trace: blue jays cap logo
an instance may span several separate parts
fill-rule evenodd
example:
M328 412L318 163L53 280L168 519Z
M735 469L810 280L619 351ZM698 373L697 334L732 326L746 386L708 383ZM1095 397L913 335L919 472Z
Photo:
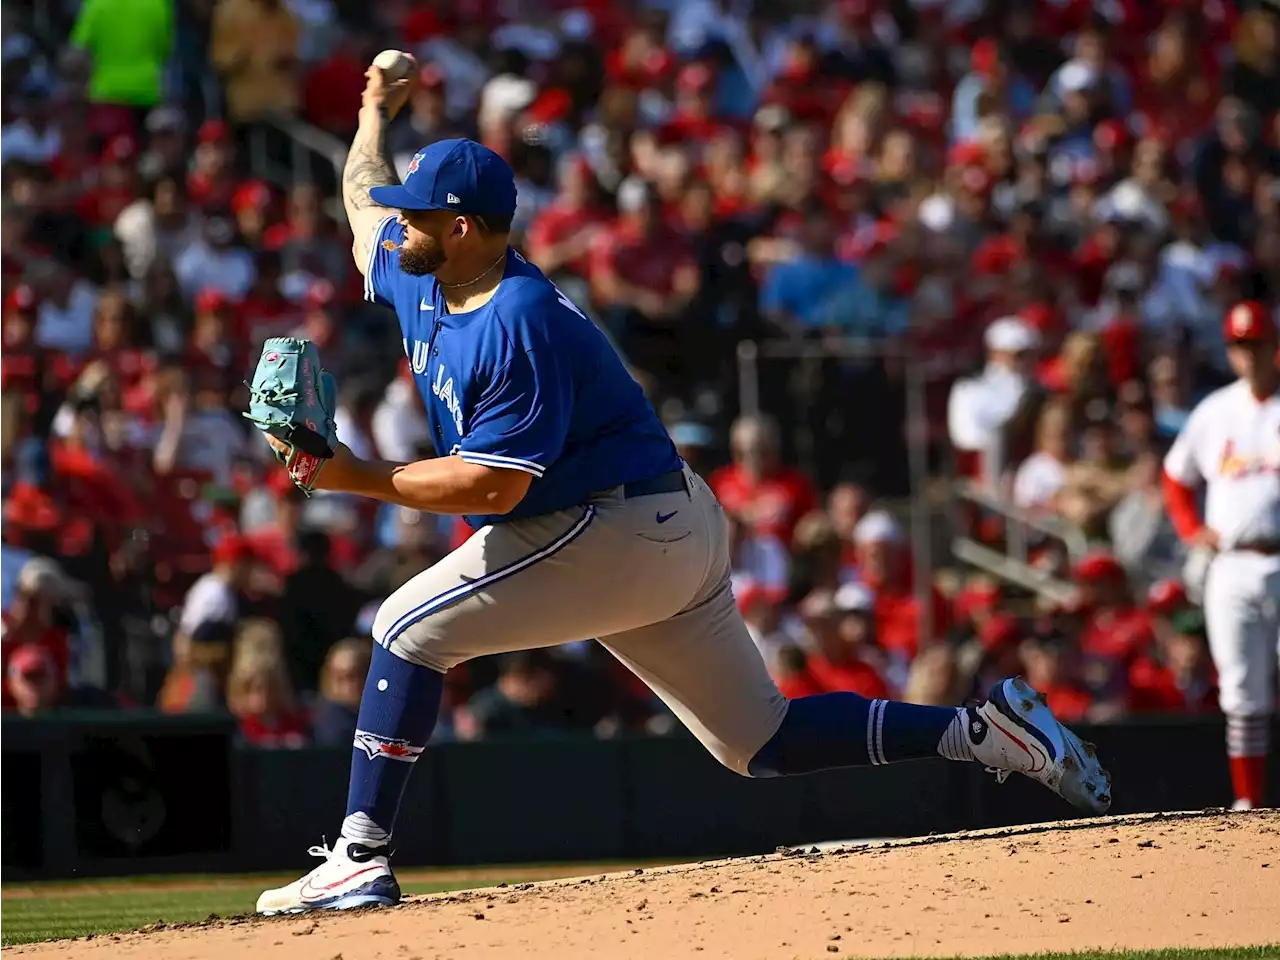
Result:
M407 170L407 174L411 175L417 172L421 161L424 157L424 153L420 152L414 155L408 165Z

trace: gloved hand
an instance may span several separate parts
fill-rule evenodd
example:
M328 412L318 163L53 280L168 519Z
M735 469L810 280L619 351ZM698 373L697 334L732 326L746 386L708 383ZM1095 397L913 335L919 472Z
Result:
M309 496L326 462L333 457L338 444L333 416L336 406L336 383L331 374L321 368L318 352L313 342L289 337L267 339L251 382L249 411L244 414L259 429L281 443L272 445L278 458L285 464L296 486Z
M1187 597L1194 605L1204 607L1204 590L1210 567L1217 554L1209 545L1199 544L1189 550L1182 569L1182 579Z

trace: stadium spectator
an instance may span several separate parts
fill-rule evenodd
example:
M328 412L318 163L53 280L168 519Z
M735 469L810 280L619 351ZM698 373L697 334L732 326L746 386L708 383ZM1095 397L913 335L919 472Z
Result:
M822 326L831 319L825 304L846 289L855 287L858 275L852 266L837 259L834 250L834 236L830 213L824 205L816 201L803 212L803 225L796 255L775 264L768 272L760 292L762 312L781 335L794 336Z
M174 46L174 10L171 0L127 0L126 4L104 0L87 0L80 7L70 39L72 45L89 58L88 100L95 106L91 121L94 132L104 136L132 132L140 127L147 111L160 102L163 92L163 72Z
M663 222L659 198L651 183L630 177L618 187L619 217L593 242L589 271L593 297L605 312L606 324L634 366L660 384L669 385L685 361L682 350L685 309L698 292L701 278L692 250L682 238Z
M313 742L318 746L349 747L355 733L358 708L370 658L368 641L358 638L346 638L329 647L320 675L319 689L320 697L312 712L311 730Z
M1061 402L1051 402L1042 407L1036 429L1036 451L1019 465L1014 479L1012 498L1015 505L1032 510L1054 511L1057 496L1067 484L1068 468L1071 462L1071 424L1069 407Z
M1157 645L1150 655L1135 660L1129 670L1127 709L1138 713L1161 712L1194 713L1216 712L1218 695L1214 670L1208 651L1203 616L1196 610L1183 610L1169 619L1168 628L1157 633Z
M251 252L236 243L236 231L233 221L223 212L205 218L201 235L173 258L173 267L184 295L189 300L194 300L201 291L210 290L217 291L231 300L240 300L248 293L255 279L256 269Z
M924 586L924 594L928 599L929 609L922 609L916 593L911 555L905 535L897 521L885 511L870 511L854 529L858 572L862 581L875 592L875 631L877 640L891 658L890 679L900 687L911 660L917 652L944 636L950 628L950 608L941 594L931 583Z
M948 428L952 446L960 456L958 470L971 477L983 476L989 479L1000 474L1004 467L1004 428L1015 416L1023 402L1030 385L1028 377L1029 364L1039 344L1039 335L1018 318L1008 317L993 322L983 335L988 361L980 376L958 381L952 389L948 405Z
M801 696L825 692L852 691L867 697L887 697L889 688L876 664L877 654L875 647L873 601L870 591L858 584L847 584L834 592L824 589L815 590L800 602L798 612L803 630L797 652L781 652L774 668L779 687L789 696Z
M1099 532L1106 518L1128 491L1128 465L1118 451L1117 428L1106 408L1094 408L1091 417L1084 423L1079 442L1079 454L1067 472L1066 483L1057 496L1058 511L1066 518L1090 534Z
M30 280L39 305L36 309L37 321L34 334L35 343L41 347L81 356L91 351L93 340L93 320L99 294L94 285L52 261L46 261L32 268Z
M288 4L280 0L218 0L212 14L210 58L225 83L229 119L240 125L273 116L289 116L298 109L299 89L296 56L299 34L298 23Z
M777 423L772 418L757 416L739 418L730 429L729 444L733 462L713 472L707 481L725 508L759 531L771 534L789 543L798 520L817 507L817 497L810 482L803 474L781 462L780 439Z
M1135 599L1122 566L1110 552L1095 551L1078 562L1072 571L1079 593L1079 601L1085 620L1079 639L1082 672L1081 678L1098 702L1111 702L1124 697L1125 691L1125 671L1135 658L1149 648L1154 638L1150 615Z
M296 535L297 565L286 577L280 594L278 620L283 636L291 675L301 690L316 690L322 663L327 650L352 629L362 599L334 567L333 546L329 535L319 530L303 530ZM292 490L288 497L295 503L301 495Z
M165 713L204 713L221 711L225 706L225 692L231 661L233 630L231 622L207 620L200 623L191 633L190 642L174 652L174 661L167 674L157 698L157 707Z
M749 591L767 603L780 603L787 598L790 580L790 555L786 544L773 535L756 531L731 514L727 514L730 567L730 577L735 597L742 599Z
M7 679L9 661L19 649L28 650L29 662L25 665L33 671L31 682L47 679L52 685L51 697L68 684L70 662L70 628L64 604L69 586L64 574L53 561L42 557L34 557L23 563L17 578L13 594L3 615L3 658ZM7 682L5 692L6 703L11 700ZM42 657L35 657L30 651L39 651ZM28 692L35 693L44 688L33 688Z
M545 650L531 650L503 655L497 680L493 685L478 692L463 706L456 710L453 718L456 735L461 739L468 740L497 735L532 735L538 732L565 726L564 707L560 697L559 683L553 655Z
M1051 629L1031 633L1021 644L1020 651L1024 673L1028 683L1044 695L1050 708L1065 722L1081 722L1089 718L1093 699L1080 680L1079 656L1070 639L1061 633Z
M425 143L476 134L511 159L521 189L516 244L622 347L689 465L705 475L735 518L735 595L773 673L797 690L815 682L798 603L838 605L849 583L875 593L875 642L889 648L885 685L934 701L974 694L1028 655L1066 714L1103 718L1118 710L1199 710L1210 702L1192 627L1171 628L1186 602L1137 601L1179 573L1180 550L1152 496L1152 459L1182 428L1193 403L1229 376L1220 329L1224 312L1245 296L1276 312L1280 285L1275 4L1119 5L1105 19L1091 3L1013 4L998 17L969 8L821 2L809 13L761 14L718 2L553 12L543 3L448 10L447 5L221 0L214 4L89 0L69 22L53 7L7 31L1 130L4 550L51 559L86 588L53 621L69 651L102 628L109 686L142 706L211 704L222 655L189 635L224 632L245 613L269 612L289 639L278 656L308 690L332 641L369 630L368 607L471 533L464 524L322 496L303 502L241 427L239 382L266 336L309 336L340 379L339 437L362 454L407 463L430 451L428 424L393 322L363 304L335 209L327 136L348 137L368 58L383 45L411 49L421 61L409 102L389 130L388 149L401 175ZM1064 601L1053 542L1034 538L1021 586L974 583L933 607L934 630L921 633L914 565L900 530L851 476L938 518L939 465L955 462L961 476L984 480L988 507L959 510L961 525L1016 568L1011 504L1059 521L1069 542L1106 550L1066 574L1083 597ZM493 662L450 673L450 705L476 704L515 728L645 729L671 716L613 673L581 695L595 662L554 656L513 664L505 682ZM16 592L5 622L20 636L48 605ZM935 548L925 575L941 587L969 576ZM53 704L83 702L82 671L68 666ZM810 620L828 639L866 616L836 613ZM775 359L791 331L804 337L805 360ZM1030 624L1018 617L1039 603L1058 606ZM464 734L482 732L460 709ZM592 705L567 719L568 701Z
M56 707L65 684L53 655L46 647L35 644L26 644L14 648L6 658L5 674L6 708L24 717L31 717Z
M173 652L175 661L182 660L198 629L208 623L234 624L237 620L240 606L239 592L243 587L249 574L250 548L243 538L234 535L223 538L212 550L212 568L193 583L183 601L178 619Z
M284 659L279 650L273 651L266 647L245 645L238 639L227 684L226 705L239 722L239 734L243 742L251 746L273 748L298 748L306 745L308 738L305 717L297 708Z
M549 276L558 281L563 273L582 278L589 276L591 250L608 218L598 198L598 182L584 157L571 155L561 162L561 190L555 201L541 210L530 225L527 236L529 258Z
M1154 451L1149 450L1139 454L1129 472L1131 489L1116 505L1108 520L1108 532L1118 559L1125 568L1131 581L1140 589L1160 580L1179 576L1186 560L1186 551L1166 511L1161 490L1161 457Z
M996 40L984 38L975 43L970 54L970 72L962 78L956 86L951 109L951 142L962 143L972 140L976 134L979 120L989 112L1007 113L1016 123L1030 118L1036 98L1036 91L1025 79L1010 70L1007 54Z
M924 651L912 661L902 693L903 700L910 703L941 706L954 704L964 698L964 683L958 667L956 654L950 646L936 645Z

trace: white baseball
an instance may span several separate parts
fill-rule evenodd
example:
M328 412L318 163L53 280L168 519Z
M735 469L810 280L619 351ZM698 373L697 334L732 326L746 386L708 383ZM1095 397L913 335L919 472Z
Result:
M392 49L388 49L381 52L374 58L373 65L379 67L383 72L386 82L391 83L408 77L416 65L414 58L408 53Z

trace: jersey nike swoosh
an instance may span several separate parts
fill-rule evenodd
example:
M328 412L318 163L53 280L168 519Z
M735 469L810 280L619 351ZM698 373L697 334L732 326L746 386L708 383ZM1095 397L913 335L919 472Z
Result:
M423 298L420 304L420 310L427 311L434 310L434 306L427 301L426 298Z

